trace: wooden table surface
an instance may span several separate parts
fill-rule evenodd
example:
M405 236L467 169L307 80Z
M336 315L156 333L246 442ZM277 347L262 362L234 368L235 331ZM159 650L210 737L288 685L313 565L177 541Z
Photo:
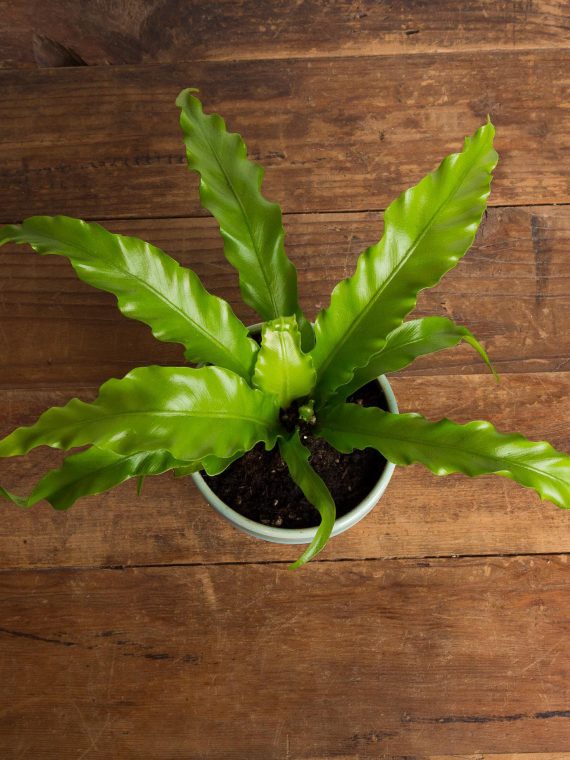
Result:
M299 268L303 307L314 317L336 281L351 272L358 253L380 237L382 210L392 198L430 170L490 113L495 123L500 160L487 217L471 253L437 288L422 295L416 313L448 315L481 337L503 379L497 387L473 352L463 347L424 359L392 379L401 408L463 421L481 417L570 451L570 5L558 0L505 0L404 2L370 0L132 1L0 0L0 221L14 222L34 213L76 215L148 239L190 266L248 322L254 315L240 304L236 277L222 257L219 233L198 205L197 180L186 169L174 99L181 87L199 86L207 110L218 110L247 141L251 156L266 165L265 194L283 204L289 254ZM570 757L570 515L501 478L437 478L416 466L397 471L383 500L364 522L332 541L316 562L293 574L285 568L298 549L265 544L238 533L213 513L189 481L163 476L147 480L140 500L131 482L59 514L42 504L27 512L0 505L0 759L5 760L355 760L359 758L475 758L553 760ZM112 297L79 282L66 261L9 247L0 250L0 435L77 394L88 400L102 381L141 364L181 362L177 346L156 343L145 326L120 317ZM54 452L40 450L24 460L4 460L0 466L1 484L24 493L42 470L60 459Z

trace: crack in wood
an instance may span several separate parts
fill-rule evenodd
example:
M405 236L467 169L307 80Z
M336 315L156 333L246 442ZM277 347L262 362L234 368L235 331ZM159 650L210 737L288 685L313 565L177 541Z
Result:
M44 35L34 34L32 41L32 48L35 61L39 68L68 67L87 66L86 61L74 50Z
M77 646L77 642L40 636L36 634L4 628L0 628L0 632L14 637L25 638L46 643L51 643L66 647Z
M523 720L544 720L556 718L570 718L570 710L550 710L531 713L518 713L502 715L451 715L439 717L415 717L407 715L403 716L402 721L404 723L453 724L477 724L500 723L508 723Z

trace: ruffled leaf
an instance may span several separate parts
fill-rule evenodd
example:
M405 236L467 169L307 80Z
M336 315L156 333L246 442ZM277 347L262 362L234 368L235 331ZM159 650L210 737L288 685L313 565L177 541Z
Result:
M327 544L334 526L336 515L336 508L332 497L325 483L309 464L310 452L301 442L299 433L297 430L289 439L279 438L280 453L288 468L290 476L299 487L309 502L315 506L321 515L321 522L313 539L305 551L289 568L293 569L297 568L314 558Z
M266 200L260 190L264 173L262 167L248 160L246 147L239 134L228 132L224 121L218 114L205 115L201 103L188 88L180 93L176 102L181 110L180 122L183 133L189 167L200 174L200 196L202 204L217 219L224 242L224 252L227 259L238 270L240 287L244 301L259 313L264 320L271 320L281 316L296 315L302 328L305 348L310 348L313 342L312 329L302 315L298 302L296 270L285 253L281 210L279 206Z
M300 332L295 317L281 317L263 325L261 347L257 355L252 381L254 386L277 397L281 408L286 409L293 400L304 398L312 392L316 379L316 375L311 356L302 352Z
M220 474L231 464L245 454L243 451L239 451L227 459L214 456L206 456L201 462L188 464L175 469L174 473L175 477L185 477L203 469L208 475L213 476Z
M356 370L352 379L348 384L338 389L330 403L342 401L364 385L380 375L398 371L410 365L416 358L458 345L463 340L473 347L487 365L498 381L498 376L492 366L486 351L476 338L466 327L458 325L444 317L427 317L405 322L388 335L384 346L373 356L365 367Z
M0 494L21 506L29 507L44 499L58 510L65 510L71 507L78 499L90 495L100 494L133 477L143 478L150 475L156 475L184 464L165 451L141 452L125 456L111 451L93 447L87 450L65 458L61 467L46 474L38 483L28 498L24 499L17 497L0 488Z
M22 508L26 508L29 506L28 501L26 498L18 496L12 493L6 489L0 486L0 497L5 499Z
M0 228L0 245L7 242L26 243L40 254L58 254L68 258L79 278L91 285L116 295L120 311L126 316L141 321L150 326L154 336L163 341L181 343L186 349L185 357L190 361L216 364L236 372L244 377L249 377L257 347L254 341L248 337L247 330L226 302L208 293L194 272L179 265L176 261L154 246L136 238L113 234L99 225L64 216L52 217L31 217L20 224Z
M211 455L223 458L231 457L239 451L245 452L262 440L269 449L274 445L278 426L278 406L275 398L252 388L235 373L217 367L205 367L200 369L151 366L135 369L120 380L112 379L101 386L98 398L91 404L74 398L66 406L49 409L31 426L18 428L0 442L0 457L24 455L34 447L44 445L64 449L90 444L126 455L142 451L166 450L174 457L185 462L200 461Z
M330 306L318 315L315 325L316 345L312 352L318 376L318 395L321 401L330 396L334 390L350 381L356 368L366 366L370 360L383 346L389 333L400 325L406 315L415 307L418 293L422 289L435 285L446 272L457 264L472 243L485 208L490 189L491 173L497 161L497 155L493 148L494 129L490 121L465 141L463 153L448 155L434 173L428 175L417 185L404 193L387 208L384 220L384 235L379 243L369 248L359 257L354 275L338 284L332 293Z
M419 461L437 475L462 473L471 477L493 473L507 477L526 487L533 489L542 497L563 508L570 508L570 456L556 450L547 442L533 442L516 433L499 433L489 421L475 421L465 424L458 424L446 419L432 423L418 414L391 414L375 408L364 408L354 404L344 404L322 414L316 432L341 452L348 453L355 449L374 448L390 461L399 465L408 465Z

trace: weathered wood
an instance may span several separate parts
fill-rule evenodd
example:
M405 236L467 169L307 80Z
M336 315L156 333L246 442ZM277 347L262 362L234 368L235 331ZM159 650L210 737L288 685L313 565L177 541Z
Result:
M189 481L150 477L139 500L132 482L60 514L43 504L27 512L0 502L0 758L40 760L198 760L359 760L363 758L453 760L570 760L570 737L568 631L570 516L503 478L436 478L418 466L397 471L387 493L365 522L332 541L319 560L295 574L284 567L300 550L259 542L236 532L210 510ZM284 203L290 254L299 267L304 309L312 316L326 304L334 282L350 273L358 252L379 237L379 209L432 168L490 113L498 128L499 164L490 213L471 255L437 288L421 295L417 314L447 314L482 337L504 379L498 388L466 346L424 360L393 381L401 408L464 421L481 417L570 451L570 209L546 204L570 204L569 8L559 0L403 3L363 0L276 2L154 0L10 3L0 0L3 23L0 67L24 69L0 72L0 219L13 222L33 213L64 213L108 221L110 228L150 239L196 270L210 289L228 299L247 322L256 318L240 304L235 275L221 257L219 233L198 205L196 178L187 174L173 100L181 87L198 85L208 110L219 110L248 143L251 155L267 166L266 195ZM0 436L74 394L91 399L99 382L139 364L178 362L178 347L155 342L146 327L119 316L113 298L79 283L66 261L7 248L0 250ZM44 449L22 459L0 460L0 483L23 493L61 455ZM145 65L35 71L36 62L50 67L77 62Z
M1 757L15 757L108 760L198 758L213 760L313 760L470 753L475 747L482 753L551 752L570 745L567 640L570 569L566 557L527 557L486 559L321 563L292 574L282 566L235 566L212 568L165 568L104 571L5 572L0 574L2 710L0 714Z
M138 499L133 481L101 496L86 499L64 514L42 504L26 512L6 503L0 503L0 560L3 568L236 562L290 560L298 556L299 548L273 545L247 537L233 529L210 509L189 480L183 480L166 475L146 480L142 496ZM439 479L419 466L398 470L379 505L364 522L332 541L321 557L326 560L353 558L439 556L460 554L535 553L570 551L570 512L556 508L508 480L492 476L473 480L457 475ZM488 417L500 430L519 430L531 438L549 440L560 449L570 451L570 373L506 375L498 387L487 376L394 378L393 383L402 411L421 411L433 420L446 416L461 422ZM74 393L70 391L4 391L0 397L0 436L18 424L28 424L48 406L65 403ZM0 484L24 495L47 468L58 465L60 454L39 449L24 459L0 460ZM94 394L83 389L79 394L87 401Z
M32 40L32 46L34 58L38 67L43 68L78 66L84 66L88 64L71 48L67 48L59 43L43 35L34 34Z
M498 754L485 752L485 753L478 752L474 754L460 755L431 755L428 760L570 760L570 752L526 753L527 752L520 753Z
M232 129L243 133L253 156L269 168L265 184L268 197L281 200L287 212L368 210L385 207L396 195L434 167L443 155L459 148L463 136L478 127L490 112L498 127L497 145L501 158L491 202L497 206L570 202L570 167L566 159L570 145L570 113L565 104L570 77L570 50L494 53L492 67L482 54L417 55L281 61L205 63L133 67L86 67L0 73L2 139L0 145L0 219L14 221L33 213L67 213L88 218L200 216L195 177L189 176L185 164L174 100L182 86L200 86L207 109L224 113Z
M504 0L484 0L475 4L462 4L449 0L432 0L428 2L376 2L352 0L331 3L324 0L292 3L285 0L266 0L189 2L185 0L131 0L128 4L102 0L91 0L87 5L67 0L15 3L5 0L0 6L4 24L0 67L35 67L31 34L38 32L78 52L91 65L159 62L170 63L182 60L222 60L329 56L459 50L483 50L566 47L569 18L568 5L562 1L542 0L511 2Z
M441 314L469 326L485 344L500 372L555 371L570 367L570 208L491 209L472 251L436 288L421 294L417 315ZM0 304L0 350L2 354L1 388L97 384L113 376L121 376L136 365L181 362L182 348L154 340L146 326L120 316L114 298L80 282L67 262L57 257L38 257L23 246L0 248L0 280L3 289ZM381 236L380 214L289 215L286 219L288 249L299 270L302 304L312 318L327 303L335 283L352 272L358 254ZM239 316L251 324L259 319L241 303L236 275L223 257L221 240L214 221L206 219L170 219L105 223L110 229L150 240L196 271L210 290L230 301ZM487 373L486 367L466 345L419 360L406 374L441 373Z

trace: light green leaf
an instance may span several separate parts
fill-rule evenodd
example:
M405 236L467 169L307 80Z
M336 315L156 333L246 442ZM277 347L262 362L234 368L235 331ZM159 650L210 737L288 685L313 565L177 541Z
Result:
M26 508L29 506L27 498L20 497L14 494L0 486L0 497L1 497L9 501L22 508Z
M289 439L279 438L280 453L288 468L290 476L299 487L309 502L315 506L321 515L321 522L313 539L301 556L289 568L294 569L306 563L316 556L327 544L334 526L336 515L336 508L332 497L326 485L309 463L310 451L302 444L297 430Z
M548 442L533 442L516 433L499 433L490 422L476 421L461 425L446 419L436 422L430 422L419 415L411 414L396 415L374 408L363 408L355 404L345 404L328 411L320 417L317 433L340 451L347 453L354 449L375 448L394 464L406 465L419 461L439 476L459 472L472 477L492 473L510 478L522 485L534 489L540 496L563 508L570 508L570 456L555 450Z
M355 368L364 367L383 346L389 333L397 327L414 307L420 290L434 285L466 252L472 243L485 208L490 189L491 173L497 161L497 155L493 148L494 129L490 121L465 141L463 153L448 155L434 173L428 175L416 186L408 190L387 208L384 220L384 235L379 243L369 248L359 257L354 275L338 284L332 293L330 306L318 315L315 325L316 345L312 352L318 377L317 394L321 401L327 398L334 390L350 381Z
M193 270L184 268L157 247L136 238L112 234L100 225L62 216L52 217L31 217L20 224L0 228L0 245L7 242L27 243L40 254L58 254L68 258L79 278L91 285L116 295L119 309L125 316L139 320L150 326L155 337L164 341L181 343L186 349L186 358L190 361L211 363L230 369L247 378L250 374L257 346L247 335L247 330L226 302L208 293Z
M207 456L200 462L194 462L176 469L174 472L175 477L185 477L203 469L208 475L213 476L217 475L224 471L228 466L245 454L240 450L230 457L226 458L222 458L214 456Z
M464 340L474 348L489 368L498 381L498 376L492 366L485 350L475 337L466 327L458 325L444 317L427 317L405 322L389 334L383 347L373 356L365 367L356 370L351 381L336 392L331 403L342 401L364 385L380 375L398 371L410 365L416 358L454 346Z
M189 464L178 467L174 469L174 476L178 478L179 477L186 477L202 469L202 464L199 462L194 462Z
M103 493L130 478L136 477L143 478L149 475L157 475L182 464L165 451L141 452L125 456L110 451L93 447L87 450L65 458L61 467L48 473L41 479L27 499L19 499L19 506L29 507L44 499L58 510L67 510L81 497ZM0 487L0 493L14 500L13 496Z
M312 392L316 379L316 375L311 356L302 352L300 332L295 317L281 317L263 325L261 347L257 355L252 381L254 386L277 397L281 408L286 409L293 400L304 398Z
M211 455L223 458L231 457L239 451L246 452L261 440L269 448L274 445L278 424L278 407L276 399L250 387L242 378L228 370L214 367L195 369L185 367L175 368L152 366L135 369L120 380L112 379L101 387L98 398L91 404L73 398L65 407L48 409L33 425L17 429L0 442L0 457L24 455L34 447L44 445L64 449L91 444L126 455L142 451L164 450L184 462L199 461Z
M303 331L305 348L310 348L313 342L312 329L302 315L298 302L296 269L285 254L281 209L277 204L268 202L263 196L260 189L264 173L262 167L248 160L246 147L239 134L228 132L224 121L218 114L205 115L201 103L189 89L182 91L176 101L182 112L180 122L183 133L189 167L200 174L200 196L202 204L217 219L224 242L224 252L227 259L238 270L241 293L245 302L259 313L265 321L282 316L296 315Z

